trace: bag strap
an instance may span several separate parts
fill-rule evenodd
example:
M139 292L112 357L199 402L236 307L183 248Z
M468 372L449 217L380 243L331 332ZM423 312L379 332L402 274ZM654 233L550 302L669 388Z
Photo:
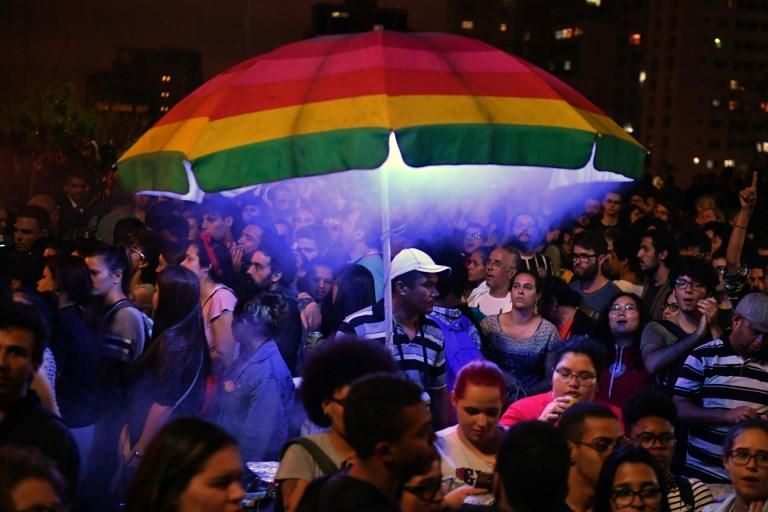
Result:
M205 355L201 353L200 363L194 378L191 384L185 392L177 401L172 408L170 412L173 413L178 406L187 398L194 388L199 378L202 371Z
M340 469L316 443L307 437L300 437L288 441L283 447L280 454L280 460L291 445L297 444L306 450L320 469L322 473L327 475L338 472Z
M695 507L695 500L691 482L687 478L680 476L675 476L675 480L680 493L680 497L684 504L688 506L692 511Z

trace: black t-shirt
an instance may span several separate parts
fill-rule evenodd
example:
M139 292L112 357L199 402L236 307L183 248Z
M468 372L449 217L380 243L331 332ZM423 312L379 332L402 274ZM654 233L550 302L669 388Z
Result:
M328 476L319 478L309 484L297 508L297 512L396 512L400 510L399 506L370 483L347 475L345 471Z

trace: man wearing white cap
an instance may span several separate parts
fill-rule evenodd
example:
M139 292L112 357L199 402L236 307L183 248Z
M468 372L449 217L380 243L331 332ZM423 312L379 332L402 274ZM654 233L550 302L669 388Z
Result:
M435 321L426 316L432 311L438 293L436 287L439 273L451 271L450 267L436 264L428 254L415 248L401 250L393 259L390 268L390 281L392 289L393 319L393 336L392 353L406 376L420 385L429 395L433 417L437 426L446 426L448 403L446 385L444 340L441 328ZM339 328L340 332L385 344L386 338L386 327L383 300L348 316Z
M689 426L689 435L685 471L686 476L698 478L706 483L728 483L728 476L722 465L722 447L725 435L731 425L747 419L768 416L768 295L761 293L750 293L741 299L734 310L731 333L721 339L716 339L698 347L688 356L676 382L674 393L680 419Z

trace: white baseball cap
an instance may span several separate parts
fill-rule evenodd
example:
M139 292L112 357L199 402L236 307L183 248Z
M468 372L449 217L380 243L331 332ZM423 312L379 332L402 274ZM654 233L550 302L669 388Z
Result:
M452 271L450 267L442 265L437 265L429 255L418 249L412 248L408 248L400 251L393 259L390 266L390 279L394 280L395 278L411 271L417 271L430 274L434 274Z

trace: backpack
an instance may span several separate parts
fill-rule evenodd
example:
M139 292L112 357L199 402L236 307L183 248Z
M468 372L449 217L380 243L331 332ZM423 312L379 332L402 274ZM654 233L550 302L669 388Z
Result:
M285 453L290 446L296 444L305 449L310 455L324 475L315 480L316 481L321 479L326 480L332 475L337 473L340 469L320 447L313 441L306 437L300 437L290 440L285 443L280 452L280 460L282 460ZM284 512L283 498L280 485L277 485L273 510L275 512Z

